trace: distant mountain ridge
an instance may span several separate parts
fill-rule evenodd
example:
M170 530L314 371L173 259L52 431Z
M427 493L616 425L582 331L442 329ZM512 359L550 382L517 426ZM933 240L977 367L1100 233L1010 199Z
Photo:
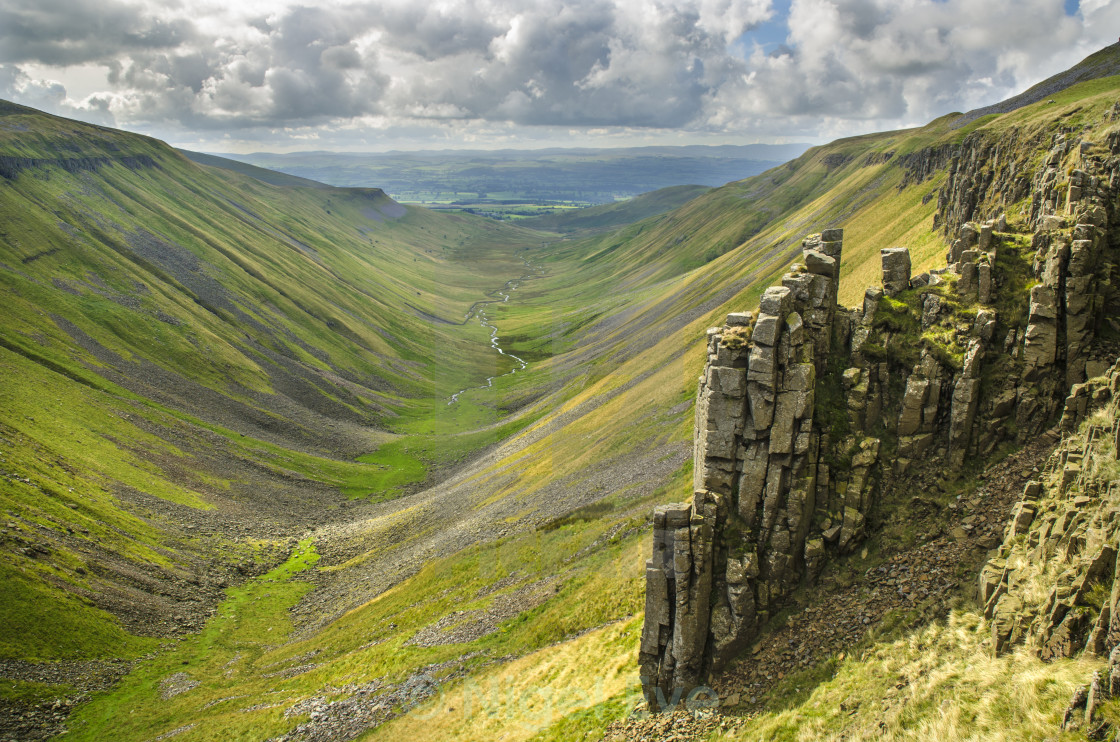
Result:
M330 188L334 187L313 180L259 167L236 160L224 157L182 149L177 149L181 154L196 163L212 167L217 167L247 175L263 182L284 187L298 186L316 188Z
M587 148L526 150L363 153L315 152L231 154L222 157L341 187L380 187L399 200L416 203L447 204L459 202L475 204L520 202L529 204L582 205L606 204L671 186L694 184L712 187L756 175L803 153L808 144L617 148Z
M731 156L760 160L786 160L797 156L813 145L807 143L788 143L790 144L706 145L651 145L631 147L556 147L538 148L466 149L451 148L414 150L388 150L384 152L342 152L327 150L303 150L286 153L276 153L261 151L244 154L230 153L211 153L212 155L233 159L291 155L341 155L363 157L383 157L411 156L444 159L460 157L501 156L582 155L599 154L689 156L706 155Z

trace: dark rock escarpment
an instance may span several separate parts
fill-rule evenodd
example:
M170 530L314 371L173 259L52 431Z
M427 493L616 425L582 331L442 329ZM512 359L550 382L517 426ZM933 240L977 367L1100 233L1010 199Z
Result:
M1114 265L1120 263L1116 213L1120 181L1120 136L1110 135L1105 145L1070 141L1058 134L1039 171L1029 178L1011 164L1000 171L999 146L975 141L952 161L934 222L954 232L945 268L911 277L909 253L899 248L882 251L884 288L867 289L862 307L846 309L835 304L843 242L841 229L805 238L802 262L763 294L757 312L729 314L725 326L709 330L708 361L696 397L694 501L656 509L653 557L647 564L646 618L639 660L647 701L657 711L699 687L757 638L762 628L801 583L814 580L829 558L855 549L873 527L881 491L913 486L916 472L959 470L982 462L1001 441L1030 441L1064 415L1071 421L1083 417L1093 394L1083 383L1111 367L1118 349L1098 340L1100 325L1120 308ZM1093 616L1073 611L1066 627L1049 639L1060 653L1083 642ZM1015 227L997 209L1025 195L1032 197ZM986 211L994 218L979 224L966 220ZM1015 517L1027 519L1025 504Z

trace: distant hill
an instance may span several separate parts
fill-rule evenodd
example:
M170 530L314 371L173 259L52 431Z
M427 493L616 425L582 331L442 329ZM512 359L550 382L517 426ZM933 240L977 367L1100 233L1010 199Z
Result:
M242 174L272 185L287 187L331 188L332 186L313 180L255 166L251 164L215 155L179 149L180 154L197 163L208 166L221 168Z
M380 187L399 201L436 204L467 203L478 205L487 203L562 204L599 205L680 184L714 186L756 175L804 153L808 144L748 145L476 151L437 151L366 153L313 152L232 154L227 157L246 163L342 187Z
M710 190L707 186L693 185L681 185L661 189L620 202L592 207L562 211L520 221L519 225L547 231L566 233L585 231L590 232L601 231L628 224L675 209Z

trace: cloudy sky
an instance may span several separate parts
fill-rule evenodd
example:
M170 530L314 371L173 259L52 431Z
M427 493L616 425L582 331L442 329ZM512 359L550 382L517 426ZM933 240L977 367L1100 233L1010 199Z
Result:
M0 0L0 97L76 118L152 134L178 145L218 152L312 149L361 150L763 142L824 141L843 135L920 124L942 114L993 103L1075 63L1120 36L1120 0L524 0L303 0Z

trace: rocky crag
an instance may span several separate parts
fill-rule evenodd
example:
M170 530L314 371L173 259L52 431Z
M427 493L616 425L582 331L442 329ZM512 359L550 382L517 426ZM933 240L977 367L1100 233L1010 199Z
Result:
M697 393L693 501L656 509L652 558L647 564L646 613L639 658L647 703L660 711L706 683L751 642L800 583L816 579L827 560L857 548L875 527L880 501L927 484L932 473L981 467L1001 442L1031 441L1060 418L1071 431L1113 383L1100 380L1115 360L1120 300L1116 270L1120 248L1116 210L1120 191L1120 134L1114 129L1097 142L1054 131L967 138L959 144L930 149L910 159L916 182L944 172L934 224L951 238L946 267L912 277L909 252L902 247L882 251L883 287L867 289L862 307L842 308L836 302L844 233L835 228L804 239L803 261L763 294L757 312L728 314L725 326L709 329L708 360ZM1101 640L1101 616L1069 611L1082 594L1060 581L1053 600L1033 614L1015 602L1011 546L1005 543L1002 564L985 569L985 595L1004 645L1024 634L1036 635L1048 653L1080 651L1093 631L1102 652L1120 639ZM1100 532L1080 537L1075 552L1109 543L1078 572L1085 586L1099 580L1105 561L1112 575L1117 535L1089 523L1120 523L1117 508L1083 526ZM1077 531L1077 516L1060 514L1056 505L1040 522L1050 524L1030 548ZM1025 530L1039 506L1024 502L1012 521ZM1069 513L1085 504L1081 493L1070 502Z
M1115 579L1120 565L1120 461L1120 360L1107 373L1073 386L1061 419L1062 440L1036 479L1026 483L1020 501L1015 504L997 555L988 561L980 574L979 595L990 625L992 651L998 655L1024 643L1046 661L1086 654L1109 659L1106 671L1094 673L1086 685L1076 690L1063 720L1063 729L1083 731L1092 739L1103 739L1117 731L1099 712L1103 702L1120 697L1120 580Z

